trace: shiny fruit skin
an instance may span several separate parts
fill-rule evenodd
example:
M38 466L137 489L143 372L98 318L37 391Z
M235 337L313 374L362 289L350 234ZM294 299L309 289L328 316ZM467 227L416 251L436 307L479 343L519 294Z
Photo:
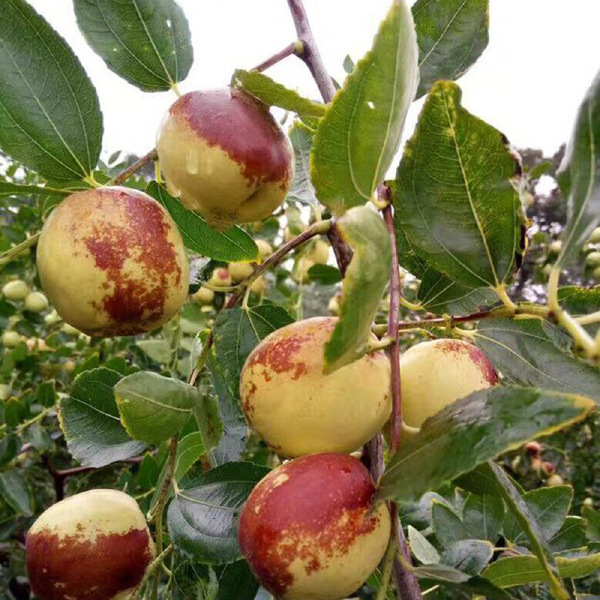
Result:
M328 375L323 374L323 360L324 345L330 338L337 319L330 317L317 317L296 322L271 333L250 354L241 372L240 395L243 409L249 423L265 441L283 456L293 457L320 452L352 452L364 444L384 425L391 411L389 362L384 352L370 353Z
M242 553L260 582L279 600L337 600L345 598L361 586L382 559L389 541L391 521L386 503L379 503L371 513L375 487L367 470L357 458L341 454L316 454L297 459L278 467L257 484L243 508L240 518L238 537Z
M218 268L213 271L209 283L213 286L223 288L229 288L232 284L232 279L227 268Z
M417 344L402 354L400 362L402 382L403 416L404 422L411 427L420 427L425 420L440 411L447 405L476 391L493 386L498 382L498 377L492 365L482 351L475 346L464 341L448 339L438 339Z
M233 281L238 282L243 280L250 276L254 272L254 267L250 263L246 262L233 262L228 265L228 271Z
M590 243L596 244L600 243L600 227L596 227L593 231L588 241Z
M193 300L198 303L204 305L208 305L212 303L214 299L215 295L214 291L209 289L205 287L200 287L196 293L192 297Z
M140 582L154 555L154 545L144 516L133 498L120 491L97 489L75 495L53 505L38 518L29 530L26 541L27 569L32 590L39 600L123 600L129 597Z
M31 312L41 312L45 311L48 307L48 300L45 295L39 292L30 292L26 297L24 301L24 308Z
M290 142L265 105L242 90L236 89L215 90L191 92L184 95L171 106L158 132L157 149L161 167L170 193L179 198L188 209L198 212L215 227L223 230L235 223L243 223L262 220L270 216L283 201L289 189L293 175L293 153Z
M6 283L2 288L2 295L7 299L13 301L20 301L24 300L29 293L30 289L26 282L19 280L14 280Z
M107 187L73 193L55 209L44 225L38 248L37 259L38 269L44 290L58 313L68 324L92 336L105 337L119 335L132 335L152 330L166 323L184 303L187 298L189 272L187 254L177 227L167 211L155 200L143 192L123 187Z
M586 262L591 268L600 266L600 251L594 251L587 254L586 258Z
M264 260L273 254L273 249L271 245L266 241L258 238L255 242L258 248L261 260Z

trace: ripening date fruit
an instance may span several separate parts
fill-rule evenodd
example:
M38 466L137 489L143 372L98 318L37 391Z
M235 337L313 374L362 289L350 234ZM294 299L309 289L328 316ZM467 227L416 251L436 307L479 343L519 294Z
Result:
M337 321L331 317L317 317L296 322L271 333L250 354L241 372L240 393L243 409L249 423L265 441L281 455L291 457L320 452L352 452L368 441L386 423L391 411L390 380L390 363L384 352L373 352L325 376L324 371L324 345L330 338Z
M369 473L360 461L348 455L330 453L306 456L287 463L274 470L257 484L244 506L240 517L238 537L242 553L262 585L279 600L342 600L359 588L381 561L389 541L391 524L389 512L385 503L373 504L375 487Z
M403 420L408 426L419 428L427 418L431 417L448 405L472 393L495 385L498 381L498 376L492 364L481 350L472 344L460 340L446 339L439 339L416 344L402 354L400 362L401 366L402 397L403 405Z
M155 200L143 192L123 187L105 187L72 194L55 209L44 225L38 247L37 266L44 290L59 315L71 326L89 335L101 337L136 334L152 330L166 323L186 301L189 277L187 254L177 227L167 211Z
M243 223L262 220L270 216L283 201L290 187L293 175L293 152L290 142L265 104L239 89L221 89L191 92L184 95L172 105L164 119L157 136L157 152L169 192L180 199L187 208L199 213L216 228L223 230L235 223Z
M145 518L134 499L121 491L97 489L72 496L55 504L40 515L28 532L26 541L27 571L33 593L40 600L123 600L131 596L154 557L154 545Z

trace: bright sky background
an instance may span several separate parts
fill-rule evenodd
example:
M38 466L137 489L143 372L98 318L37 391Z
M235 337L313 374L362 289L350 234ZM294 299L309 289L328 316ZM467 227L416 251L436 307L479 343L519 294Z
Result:
M541 148L551 155L569 138L576 111L600 64L600 0L490 0L490 44L479 61L460 81L465 108L503 131L515 146ZM295 31L285 0L178 0L187 15L193 37L195 60L190 75L179 87L182 92L226 86L235 68L251 68L295 39ZM149 94L140 91L113 74L89 48L77 28L71 0L27 0L58 30L77 53L98 91L105 124L104 156L118 149L143 154L154 146L155 134L163 115L175 98L172 92ZM390 0L304 0L324 60L331 74L340 81L344 79L343 60L348 53L356 62L368 49L379 24L390 6ZM318 92L307 70L299 59L291 57L267 72L275 79L309 97L318 98ZM411 135L422 102L413 104L406 127L406 134Z

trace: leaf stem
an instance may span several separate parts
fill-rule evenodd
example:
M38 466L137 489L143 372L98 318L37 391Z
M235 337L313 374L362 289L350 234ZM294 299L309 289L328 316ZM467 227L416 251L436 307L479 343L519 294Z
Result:
M135 599L138 599L144 587L154 572L163 564L164 560L174 549L173 544L170 544L151 562L146 571L143 578L137 586L137 590L135 595Z
M596 311L587 315L575 318L575 321L580 325L585 325L594 324L600 322L600 311Z
M151 162L156 161L158 157L156 149L152 149L152 150L135 162L106 184L108 186L117 186L123 184L127 179L133 175L147 164Z
M41 235L41 231L28 238L22 242L11 248L0 255L0 267L5 265L10 262L20 254L38 243L39 239Z
M398 549L397 540L397 535L394 529L394 524L392 523L391 528L392 530L389 544L385 554L381 579L375 600L385 600L387 593L392 573L393 566Z
M291 55L301 56L304 51L304 44L300 39L287 46L252 69L254 71L263 72Z

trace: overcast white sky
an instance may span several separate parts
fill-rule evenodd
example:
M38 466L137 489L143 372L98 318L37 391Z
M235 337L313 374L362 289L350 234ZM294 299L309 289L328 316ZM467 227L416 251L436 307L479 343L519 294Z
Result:
M600 0L490 0L490 44L479 61L460 81L465 108L503 131L516 147L540 147L550 155L569 137L576 110L600 65ZM182 92L226 86L235 68L251 68L295 39L294 27L285 0L178 0L188 18L193 37L195 60L189 76L179 87ZM164 113L175 98L172 92L145 94L114 75L88 47L77 28L71 0L28 0L72 46L98 89L105 125L104 156L118 149L144 154L154 146L155 134ZM341 82L344 77L342 62L347 53L356 61L368 50L379 23L390 7L390 0L304 0L316 38L329 72ZM318 92L303 63L293 56L268 71L270 76L309 97L318 98ZM413 104L405 132L411 134L422 102Z

